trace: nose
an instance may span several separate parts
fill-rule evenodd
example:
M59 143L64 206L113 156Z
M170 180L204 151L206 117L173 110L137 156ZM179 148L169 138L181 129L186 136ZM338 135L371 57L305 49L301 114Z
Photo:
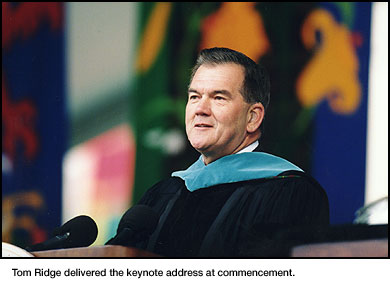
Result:
M196 115L210 115L211 112L210 103L209 99L207 97L203 97L197 102L195 112Z

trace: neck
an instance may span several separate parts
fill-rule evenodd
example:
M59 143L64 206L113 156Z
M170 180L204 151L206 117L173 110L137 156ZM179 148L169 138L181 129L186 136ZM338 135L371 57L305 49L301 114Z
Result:
M238 152L237 153L237 154L247 152L253 152L259 144L259 142L257 139L256 141L247 146Z

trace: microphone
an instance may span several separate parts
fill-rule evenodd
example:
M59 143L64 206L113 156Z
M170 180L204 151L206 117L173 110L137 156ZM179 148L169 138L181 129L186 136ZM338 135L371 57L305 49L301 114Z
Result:
M98 232L97 226L94 220L88 216L84 215L80 215L70 220L60 227L55 229L53 232L54 237L50 239L45 241L25 248L29 252L33 251L37 251L59 249L81 247L85 247L91 245L96 239Z
M116 236L107 241L105 245L113 245L134 246L138 243L148 238L155 229L159 220L158 214L151 208L145 205L137 205L127 210L127 211L122 217L119 223Z

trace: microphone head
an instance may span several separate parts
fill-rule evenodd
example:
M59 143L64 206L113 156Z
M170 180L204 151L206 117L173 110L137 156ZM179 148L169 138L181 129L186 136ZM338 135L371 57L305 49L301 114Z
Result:
M125 214L122 217L119 223L117 230L117 235L126 228L130 228L132 230L136 232L144 232L150 235L155 229L159 220L158 214L151 208L145 205L136 205L127 210Z
M54 232L55 235L62 235L68 233L70 234L64 243L63 248L85 247L90 245L96 240L98 232L97 226L94 220L88 216L84 215L80 215L72 219L67 222L62 226L56 229Z

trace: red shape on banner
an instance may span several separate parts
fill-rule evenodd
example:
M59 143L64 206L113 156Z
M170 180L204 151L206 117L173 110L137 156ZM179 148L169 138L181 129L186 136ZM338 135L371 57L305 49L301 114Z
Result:
M24 154L27 159L31 160L36 156L38 149L38 139L34 128L35 118L37 113L34 105L28 100L24 100L17 102L11 102L9 99L4 77L3 75L2 80L2 113L3 135L2 147L7 156L13 160L15 159L17 142L21 140L24 145Z
M9 48L14 40L20 37L24 40L32 36L38 29L40 25L46 21L49 23L52 30L57 30L62 27L63 20L62 3L58 2L43 2L39 3L29 2L22 2L17 6L14 9L9 2L2 2L2 49Z

